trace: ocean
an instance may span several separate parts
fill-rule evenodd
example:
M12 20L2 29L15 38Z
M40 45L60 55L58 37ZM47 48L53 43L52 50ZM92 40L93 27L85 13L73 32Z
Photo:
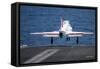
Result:
M39 32L45 32L58 31L60 28L61 21L60 21L61 19L59 18L63 17L64 20L69 20L72 27L73 27L73 31L86 32L93 32L94 34L92 35L85 35L79 38L79 44L89 45L92 46L90 45L95 45L95 11L94 9L87 9L71 8L63 8L49 7L33 6L28 6L22 5L20 8L20 45L24 45L36 47L39 46L46 46L50 45L50 38L44 37L43 37L40 35L30 35L30 33ZM70 40L66 40L66 37L62 37L64 38L54 38L54 43L52 44L57 45L64 45L66 46L71 45L75 45L76 43L76 38L70 38Z

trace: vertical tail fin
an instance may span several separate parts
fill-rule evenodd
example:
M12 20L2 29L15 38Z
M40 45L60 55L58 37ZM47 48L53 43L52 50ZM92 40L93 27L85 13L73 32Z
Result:
M61 16L61 23L60 30L63 26L63 18Z

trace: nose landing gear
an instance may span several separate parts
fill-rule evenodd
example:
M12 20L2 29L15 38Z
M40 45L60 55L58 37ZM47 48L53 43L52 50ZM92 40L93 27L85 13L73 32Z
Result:
M70 39L70 37L66 37L66 40L69 41Z

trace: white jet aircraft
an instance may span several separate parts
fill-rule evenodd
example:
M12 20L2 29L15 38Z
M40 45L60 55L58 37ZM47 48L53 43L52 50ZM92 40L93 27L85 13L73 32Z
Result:
M67 41L68 39L69 41L70 37L77 37L77 40L76 41L78 45L79 41L79 37L81 37L85 35L90 35L94 33L92 32L80 32L74 31L72 30L72 26L70 24L69 20L63 20L61 17L61 26L59 30L58 31L44 32L39 32L29 33L32 35L42 35L44 37L50 37L51 39L51 44L53 44L53 38L58 37L63 38L61 37L65 37L63 36L67 37Z

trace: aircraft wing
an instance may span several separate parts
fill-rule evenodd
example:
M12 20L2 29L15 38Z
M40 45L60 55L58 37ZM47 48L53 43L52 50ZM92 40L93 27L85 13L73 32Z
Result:
M32 35L42 35L44 37L59 37L59 31L54 31L50 32L41 32L29 33Z
M80 37L84 35L92 35L94 33L92 32L77 32L71 31L73 32L69 32L65 34L69 36L67 37Z
M65 34L74 35L80 35L78 34L82 35L89 34L93 34L93 32L75 32L73 31Z

